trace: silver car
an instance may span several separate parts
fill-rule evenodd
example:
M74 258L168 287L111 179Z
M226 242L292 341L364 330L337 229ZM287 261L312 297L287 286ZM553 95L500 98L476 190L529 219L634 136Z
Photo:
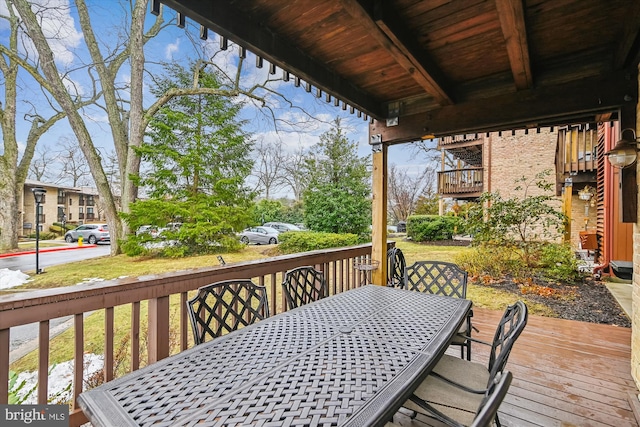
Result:
M268 222L262 225L264 226L274 228L280 232L295 231L302 231L299 227L293 224L280 222Z
M261 226L256 227L250 227L244 230L239 234L241 242L247 244L253 243L256 244L278 244L278 237L279 231L271 227Z
M108 226L107 224L85 224L69 231L65 235L65 242L71 243L78 240L81 235L83 240L84 241L90 244L95 244L101 242L110 243L110 236Z

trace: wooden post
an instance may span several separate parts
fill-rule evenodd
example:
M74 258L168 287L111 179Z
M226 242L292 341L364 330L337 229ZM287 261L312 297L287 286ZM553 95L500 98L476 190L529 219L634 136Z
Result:
M373 270L371 279L373 284L385 286L387 274L387 259L386 255L387 249L387 155L388 148L383 142L380 151L374 151L373 155L372 202L372 261L378 261L379 265L377 269Z
M148 305L148 364L154 363L169 356L169 297L164 297L156 298L150 299Z
M564 234L564 242L570 243L571 239L571 216L572 194L572 181L566 181L563 190L563 201L562 210L566 217L566 220Z

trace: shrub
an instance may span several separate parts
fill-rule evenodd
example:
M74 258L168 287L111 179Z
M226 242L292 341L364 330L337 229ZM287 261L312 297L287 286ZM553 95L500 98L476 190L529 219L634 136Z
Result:
M563 281L573 281L578 279L581 275L578 271L578 262L574 252L570 245L564 244L549 243L543 245L540 250L540 267L544 276L549 279Z
M57 237L56 233L52 232L47 232L43 231L39 233L39 240L52 240L56 238ZM36 234L35 232L28 235L28 238L34 239L36 238Z
M288 232L279 234L279 251L285 254L295 253L330 248L352 246L362 242L356 234L341 234L321 232Z
M522 259L517 248L506 245L496 245L485 243L477 246L472 250L456 256L455 261L459 266L470 274L475 276L488 275L494 277L501 277L507 275L511 275L515 277L524 277L528 270Z
M412 240L420 242L425 241L447 240L452 238L458 224L458 218L451 216L423 215L417 215L415 216L410 216L407 221L407 234Z

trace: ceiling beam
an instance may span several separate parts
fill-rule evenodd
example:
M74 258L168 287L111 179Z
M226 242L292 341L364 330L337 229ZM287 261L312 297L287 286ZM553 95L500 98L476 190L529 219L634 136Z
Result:
M449 105L453 103L452 97L448 91L444 76L431 58L424 50L420 48L414 36L406 30L406 24L402 25L403 21L384 0L374 0L373 10L357 0L342 0L341 2L346 11L358 22L362 25L373 38L392 56L394 60L408 72L417 83L441 105Z
M353 84L328 69L326 65L314 59L289 43L282 37L271 31L256 20L252 19L245 11L240 10L228 0L160 0L166 5L220 35L232 41L274 64L335 97L345 101L349 105L376 119L384 119L387 115L383 103L359 89Z
M523 5L522 0L496 0L496 6L504 38L506 43L507 51L516 89L521 90L531 88L533 83L527 39Z
M397 126L387 127L384 122L377 121L370 125L370 135L380 134L384 143L392 144L415 141L428 137L507 130L531 127L567 124L585 121L594 121L597 114L604 112L636 107L638 93L637 70L632 68L628 71L620 71L594 79L583 79L557 86L525 90L510 94L475 100L430 111L401 117Z
M636 1L630 4L626 10L626 20L623 24L623 35L617 46L614 59L614 65L615 69L620 69L633 63L637 64L640 53L640 2Z

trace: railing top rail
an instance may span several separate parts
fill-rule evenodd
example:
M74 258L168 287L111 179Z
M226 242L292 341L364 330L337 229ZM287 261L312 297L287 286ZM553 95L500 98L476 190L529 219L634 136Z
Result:
M202 286L218 281L242 278L249 278L281 272L296 266L320 264L358 256L371 254L371 243L344 248L326 249L249 261L223 266L208 267L129 278L117 279L103 282L26 292L0 296L0 330L15 326L139 301L171 295L196 289Z

